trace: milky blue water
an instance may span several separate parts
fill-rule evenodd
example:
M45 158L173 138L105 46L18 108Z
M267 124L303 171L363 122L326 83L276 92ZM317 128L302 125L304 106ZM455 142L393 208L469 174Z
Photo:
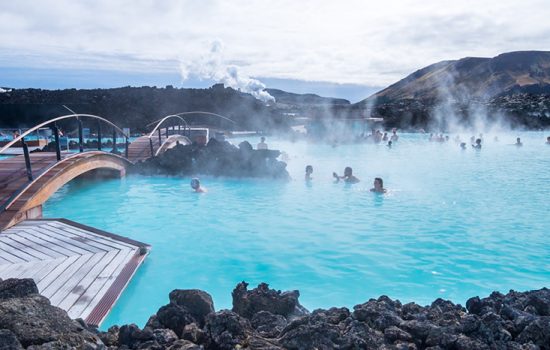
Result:
M149 177L135 176L105 181L74 181L61 189L46 203L44 213L48 217L63 217L151 244L152 252L129 285L103 326L133 322L142 326L151 314L168 301L168 293L174 288L200 288L212 293L216 309L231 308L231 291L239 281L245 280L253 286L263 281L280 290L299 289L301 303L309 309L334 306L352 306L383 294L408 302L428 303L439 296L463 304L470 296L487 295L492 291L525 290L550 286L550 146L544 144L547 135L540 133L523 133L524 148L512 147L516 134L500 135L497 143L490 134L480 152L469 148L463 152L454 142L443 144L427 142L423 135L403 135L392 149L379 145L326 145L268 139L269 147L284 150L288 155L288 169L293 179L289 182L201 177L209 193L199 194L190 192L189 177ZM331 174L335 171L341 173L348 164L362 181L355 185L334 184ZM373 177L381 176L390 192L384 195L370 193ZM313 182L304 182L304 169L307 164L314 166Z

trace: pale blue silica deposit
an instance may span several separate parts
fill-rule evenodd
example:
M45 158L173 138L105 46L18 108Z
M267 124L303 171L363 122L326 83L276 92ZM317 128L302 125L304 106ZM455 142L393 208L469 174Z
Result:
M174 288L200 288L212 294L216 309L231 307L231 291L239 281L245 280L253 285L263 281L280 290L299 289L301 303L309 309L334 306L352 306L383 294L407 302L428 303L439 297L462 303L471 296L488 294L493 291L525 290L550 286L550 146L544 144L547 134L522 133L523 148L512 147L516 134L499 135L500 141L494 143L492 134L486 137L482 151L462 150L453 142L442 144L428 142L425 135L403 135L391 150L384 145L328 145L267 139L268 146L288 153L288 169L293 179L289 182L200 177L208 192L204 194L191 193L189 177L179 178L130 176L120 180L74 181L59 191L45 204L45 217L63 217L151 244L153 249L101 328L133 322L142 326L157 309L168 302L167 294ZM361 183L350 186L333 183L332 172L342 173L345 166L352 166ZM374 178L382 177L389 192L386 196L369 193ZM304 167L309 164L315 167L311 184L304 182ZM255 146L259 139L249 138Z

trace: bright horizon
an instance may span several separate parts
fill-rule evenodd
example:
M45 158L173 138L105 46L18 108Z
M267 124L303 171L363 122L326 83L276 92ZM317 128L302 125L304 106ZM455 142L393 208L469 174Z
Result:
M550 7L542 0L528 0L519 5L514 1L427 1L417 4L411 0L390 0L383 2L348 1L344 5L326 1L262 1L250 3L242 0L226 1L116 1L77 2L67 1L23 1L0 3L0 86L53 88L74 87L78 88L152 85L184 87L205 87L217 82L254 92L265 86L295 92L308 92L347 98L353 102L393 83L421 68L436 62L470 56L491 57L509 51L550 49Z

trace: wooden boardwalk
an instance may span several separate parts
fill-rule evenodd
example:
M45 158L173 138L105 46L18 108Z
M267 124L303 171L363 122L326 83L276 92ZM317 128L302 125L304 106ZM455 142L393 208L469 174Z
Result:
M125 238L63 219L42 219L38 220L26 220L0 233L0 278L33 278L37 284L40 293L50 299L52 304L66 310L71 318L82 318L89 324L98 325L102 322L148 253L150 247L146 244Z

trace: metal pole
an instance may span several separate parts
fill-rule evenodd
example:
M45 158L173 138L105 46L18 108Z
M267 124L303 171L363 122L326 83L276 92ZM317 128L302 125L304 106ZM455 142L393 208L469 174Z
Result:
M117 130L113 129L113 136L112 134L113 140L113 144L112 153L117 153L116 136L116 131Z
M100 150L102 149L102 145L101 128L101 124L98 120L97 127L97 136L98 146L98 150Z
M152 138L149 138L150 148L151 153L151 157L154 157L154 150Z
M178 135L181 135L181 124L178 124Z
M129 146L129 141L127 137L125 139L125 158L128 158Z
M32 169L31 167L30 156L29 152L28 147L23 137L21 140L24 153L25 162L27 175L29 181L32 181L33 179Z
M158 131L159 145L159 146L162 145L162 139L161 130L159 127Z
M57 161L60 161L61 159L61 151L59 135L59 130L57 126L55 125L53 128L54 133L54 137L56 145L56 155Z
M78 124L79 142L79 151L81 154L84 150L83 141L83 131L82 122L79 118L78 120Z

